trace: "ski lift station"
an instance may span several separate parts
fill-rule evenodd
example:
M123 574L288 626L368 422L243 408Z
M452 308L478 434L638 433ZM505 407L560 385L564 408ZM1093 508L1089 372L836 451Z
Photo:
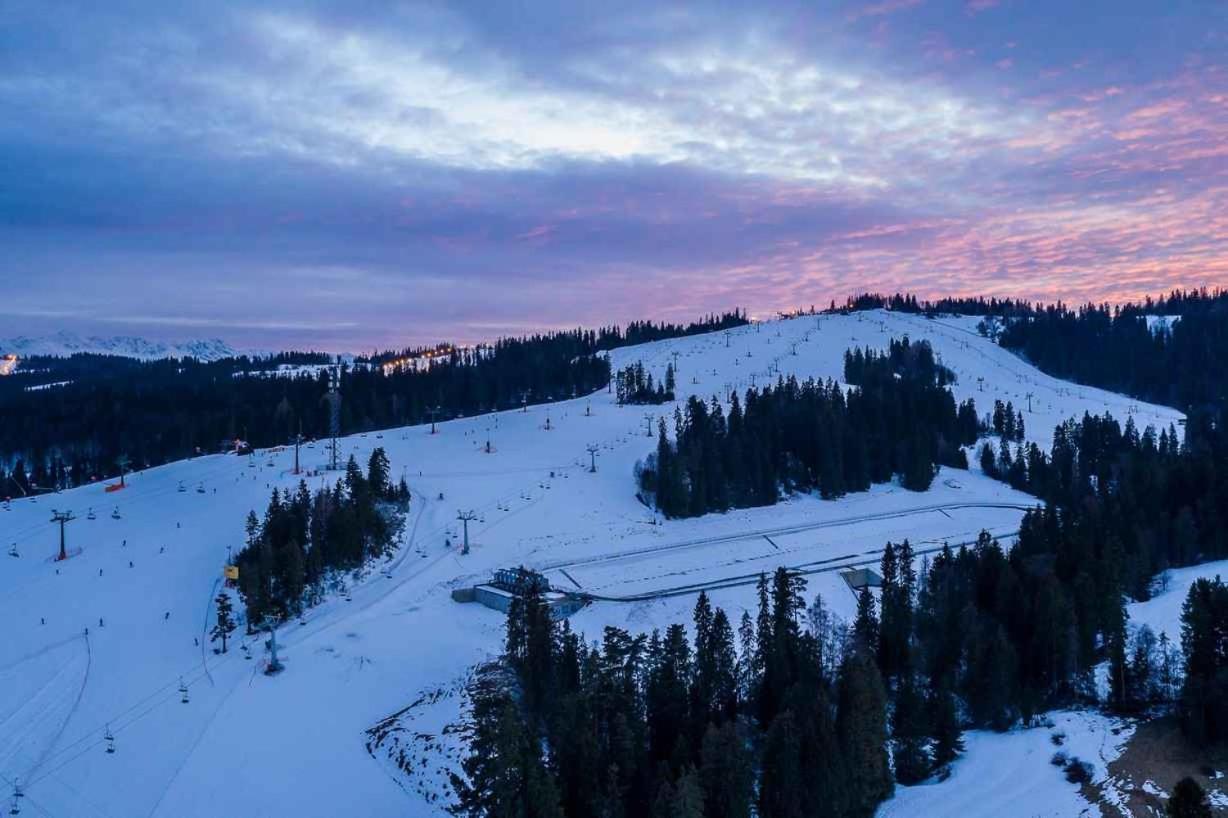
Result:
M535 584L540 588L554 619L566 618L584 607L587 602L585 598L569 593L552 589L547 578L536 572L522 568L505 568L496 570L490 582L467 588L454 589L451 594L454 601L464 603L476 602L494 610L507 613L513 599Z

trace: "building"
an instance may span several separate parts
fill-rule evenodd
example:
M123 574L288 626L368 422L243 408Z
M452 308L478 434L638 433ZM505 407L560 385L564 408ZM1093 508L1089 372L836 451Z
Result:
M477 602L489 608L505 613L509 610L512 600L534 584L540 588L554 619L566 618L581 609L588 602L583 597L551 589L548 579L536 572L521 568L497 569L490 582L466 588L452 590L452 599L462 603Z

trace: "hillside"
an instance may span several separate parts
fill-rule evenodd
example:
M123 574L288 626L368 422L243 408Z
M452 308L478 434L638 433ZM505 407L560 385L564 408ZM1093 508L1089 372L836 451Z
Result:
M127 489L106 494L100 484L13 503L0 512L3 543L19 555L0 559L0 615L8 636L0 646L0 774L6 787L20 783L27 814L57 816L371 815L443 815L443 768L457 738L440 734L461 712L460 682L500 649L504 619L485 607L453 603L449 591L484 580L497 567L523 564L547 571L553 582L605 597L573 616L572 627L595 639L606 624L641 630L685 619L700 586L734 617L753 604L753 575L783 564L809 570L809 596L820 592L836 614L849 619L856 602L835 569L876 562L885 540L910 538L919 551L972 540L982 528L1007 540L1034 499L972 471L944 469L926 493L886 485L833 501L798 496L776 506L675 521L661 520L635 498L633 469L654 447L645 430L674 406L620 406L603 390L588 397L442 423L344 438L342 450L364 462L375 446L387 449L394 479L405 476L414 497L397 554L277 632L286 672L270 679L259 673L265 636L242 639L249 649L214 656L205 637L228 548L241 546L245 514L264 509L273 487L295 487L292 450L260 451L251 460L228 455L202 457L130 475ZM877 312L802 317L617 349L610 354L615 369L640 361L660 375L669 362L677 367L677 397L723 395L779 374L840 379L846 348L883 346L894 336L928 340L956 377L955 398L974 398L983 414L998 398L1024 410L1029 438L1048 448L1055 424L1085 412L1132 416L1139 428L1181 423L1180 412L1051 378L976 333L976 320ZM403 774L382 747L368 753L368 730L396 713L406 747L423 754L413 774ZM1025 733L972 741L952 780L972 788L993 786L979 766L998 742L1037 741ZM1027 816L1032 794L1061 787L1075 804L1076 790L1039 757L1011 800ZM58 528L49 522L52 508L76 512L66 531L73 558L57 565ZM883 807L888 815L923 813L924 789L915 787ZM469 555L459 553L461 510L476 512ZM303 450L308 469L321 468L326 454L320 444ZM590 473L589 444L597 445L596 473ZM115 754L105 753L106 730L115 737ZM312 489L336 478L312 476Z

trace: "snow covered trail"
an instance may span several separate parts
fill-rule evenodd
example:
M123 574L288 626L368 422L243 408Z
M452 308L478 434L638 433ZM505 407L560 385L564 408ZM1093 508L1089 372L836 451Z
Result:
M672 416L674 405L619 407L605 390L568 401L441 423L435 436L421 426L350 436L340 441L343 455L365 460L377 445L387 449L394 479L405 476L414 495L403 543L394 556L322 603L277 631L286 671L273 679L257 672L264 636L247 639L256 659L237 649L214 655L202 638L212 622L201 610L214 595L228 548L241 545L247 511L263 512L273 488L295 487L292 450L208 456L131 474L124 490L108 495L100 484L14 503L0 511L0 546L16 548L19 557L0 556L0 775L11 782L45 757L26 784L28 812L56 816L329 816L360 811L367 816L443 815L442 805L401 787L365 750L366 729L499 651L503 618L479 606L453 603L449 590L487 578L496 567L521 564L567 571L586 587L616 596L713 583L781 565L839 565L841 559L873 560L887 538L927 548L969 540L983 527L1006 536L1034 500L978 473L944 470L923 495L886 484L836 501L794 496L774 507L664 522L635 498L632 469L653 447L656 418ZM940 321L877 311L851 316L809 316L614 350L614 368L642 360L660 377L667 363L676 362L679 398L720 396L783 375L841 379L844 351L851 346L883 347L891 337L927 338L957 375L956 397L974 397L983 413L997 396L1024 409L1029 437L1047 447L1056 421L1106 410L1167 427L1180 413L1051 379L972 332L974 318ZM676 596L592 604L575 616L574 626L594 636L607 624L643 630L689 619L693 590ZM822 593L835 613L850 616L856 601L835 570L809 576L809 594ZM713 589L712 600L735 616L754 604L753 585ZM66 530L73 559L56 564L59 528L49 522L52 508L76 513ZM470 526L471 554L460 555L459 510L478 514ZM318 469L327 458L321 444L304 447L304 465ZM89 628L89 679L84 681L84 629ZM597 473L589 473L588 445L598 446ZM116 737L116 753L104 753L107 725ZM312 490L337 478L328 475L308 478ZM1045 395L1027 412L1026 391ZM181 702L180 681L189 689L189 703Z

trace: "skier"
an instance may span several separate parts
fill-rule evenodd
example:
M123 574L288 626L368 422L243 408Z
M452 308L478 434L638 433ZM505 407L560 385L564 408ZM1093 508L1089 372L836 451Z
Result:
M133 561L129 561L129 567L132 568L134 567Z
M168 621L169 620L170 612L166 611L164 615L164 621Z

